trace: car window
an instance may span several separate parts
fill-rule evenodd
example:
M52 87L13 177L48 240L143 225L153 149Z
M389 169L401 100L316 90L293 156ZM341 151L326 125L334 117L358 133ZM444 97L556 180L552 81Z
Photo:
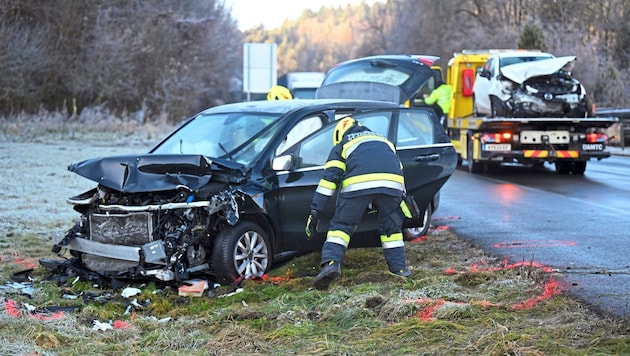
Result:
M199 154L211 157L225 157L243 164L250 163L263 148L277 129L279 125L272 125L280 114L254 113L222 113L216 114L199 115L182 127L152 150L156 154Z
M377 133L383 136L388 137L389 126L391 119L391 112L379 112L375 113L356 115L352 117L368 128L372 131Z
M496 62L494 58L490 58L488 61L488 65L487 70L491 75L494 75L495 71L496 64L495 64Z
M342 82L374 82L397 86L402 85L413 73L411 69L398 66L385 66L373 65L369 62L359 63L339 67L328 74L325 80L325 85Z
M509 65L520 63L537 61L546 59L553 58L552 56L523 56L519 57L510 57L502 58L500 61L500 67L502 68Z
M297 168L305 168L318 166L322 166L325 164L333 145L332 138L332 131L335 126L334 122L304 140L300 145L297 162ZM366 114L354 115L352 117L372 131L387 137L391 120L392 112L375 112Z
M400 113L397 134L397 147L399 148L434 144L434 125L429 113L424 111L405 111Z
M332 125L329 125L307 138L300 144L296 168L305 168L318 166L322 166L326 163L329 153L333 146L332 137L332 131L336 125Z
M275 153L278 155L282 154L284 151L307 136L314 132L323 126L322 118L318 116L310 117L304 119L298 123L292 128L284 139L276 149Z

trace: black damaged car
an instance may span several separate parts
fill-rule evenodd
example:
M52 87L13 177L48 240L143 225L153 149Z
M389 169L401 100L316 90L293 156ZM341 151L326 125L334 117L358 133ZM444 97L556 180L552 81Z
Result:
M277 262L320 249L333 211L332 205L321 219L316 236L308 241L304 235L310 202L332 145L332 130L337 119L350 115L369 128L388 137L395 143L404 166L407 189L420 207L425 207L453 173L457 159L454 149L432 110L421 108L404 108L394 103L350 100L291 100L287 101L260 101L231 104L210 108L189 119L145 154L90 159L68 166L69 170L95 182L95 188L68 199L80 216L79 221L63 236L54 239L53 250L63 256L69 251L72 264L106 277L181 281L196 276L208 277L222 284L230 284L242 278L260 277ZM380 246L374 215L366 213L349 247ZM406 220L405 227L422 226L421 220Z

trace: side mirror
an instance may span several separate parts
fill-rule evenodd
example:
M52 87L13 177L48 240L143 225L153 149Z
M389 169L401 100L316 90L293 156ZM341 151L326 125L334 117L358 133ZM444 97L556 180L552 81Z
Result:
M284 171L289 170L292 166L293 160L293 156L291 155L282 155L284 156L279 156L274 158L272 162L272 169L275 171Z

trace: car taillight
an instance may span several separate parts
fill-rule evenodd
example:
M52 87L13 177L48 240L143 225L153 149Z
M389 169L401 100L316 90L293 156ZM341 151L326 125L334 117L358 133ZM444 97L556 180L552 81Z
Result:
M512 134L508 132L505 132L501 133L485 133L481 135L481 139L482 143L500 143L511 142L512 140Z
M604 143L608 141L608 135L604 133L588 133L586 136L586 142L589 143Z

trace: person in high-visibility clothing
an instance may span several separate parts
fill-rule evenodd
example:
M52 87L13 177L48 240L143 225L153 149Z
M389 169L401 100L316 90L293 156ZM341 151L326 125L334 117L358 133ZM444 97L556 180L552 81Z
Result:
M371 131L349 116L338 121L333 133L333 147L328 157L324 172L312 200L310 214L307 221L306 234L308 238L315 232L321 212L330 198L339 187L339 197L326 239L321 252L321 270L312 283L316 289L326 289L330 283L341 276L341 265L352 234L355 230L362 216L371 204L378 212L378 228L385 258L390 272L405 277L410 277L411 273L406 267L406 253L401 229L404 216L401 205L405 187L402 166L394 145L384 137Z
M277 85L271 88L268 92L267 96L267 100L291 100L294 98L293 97L289 89L283 86Z
M453 91L451 85L443 83L441 80L436 83L436 88L428 95L425 94L424 101L427 105L433 108L445 129L446 129L446 117L450 111Z

